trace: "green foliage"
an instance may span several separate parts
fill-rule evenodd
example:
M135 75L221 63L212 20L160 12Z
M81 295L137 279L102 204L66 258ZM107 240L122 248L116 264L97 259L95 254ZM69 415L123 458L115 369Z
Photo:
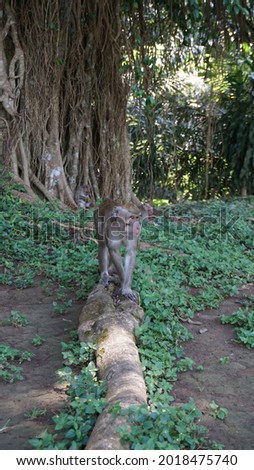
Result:
M224 420L228 414L228 410L225 408L220 407L215 401L212 401L210 404L211 412L211 416L213 416L215 418L222 420Z
M142 407L130 407L127 411L123 410L120 411L121 416L127 413L128 420L128 424L119 429L123 443L129 443L132 450L155 450L196 449L201 446L207 446L208 442L206 438L206 429L197 423L200 419L202 414L196 407L192 399L189 402L179 407L159 404L155 407L148 408L144 406ZM215 443L209 442L209 448L219 448Z
M23 380L22 372L22 368L15 364L20 364L25 361L29 361L33 358L33 353L26 351L15 349L7 345L0 344L0 377L3 381L11 383L17 380Z
M66 366L79 366L83 365L88 364L93 360L93 356L97 347L92 343L78 343L77 338L67 343L61 342L63 361Z
M29 322L26 315L23 315L15 311L11 311L11 313L8 321L9 323L10 324L15 327L23 327L28 325L29 323Z
M172 399L170 393L179 372L193 368L194 364L190 358L184 358L183 342L190 339L190 333L178 320L192 318L195 312L218 306L224 296L235 294L238 286L246 282L253 282L254 263L253 250L253 229L249 218L253 216L253 199L247 200L211 201L207 204L200 203L177 205L166 211L162 217L156 220L157 226L144 226L143 240L151 242L151 247L139 252L134 283L138 281L136 288L140 290L141 301L146 313L144 324L137 329L138 346L151 407L167 409L169 414L172 406L168 404ZM151 448L161 445L168 449L169 442L156 443L156 438L162 434L151 421L148 425L154 432L152 439L147 445L148 435L140 445L146 445ZM133 446L142 439L141 425L133 429L124 429L123 439L129 439ZM190 439L191 445L198 438L194 431L196 423L193 413L193 428L194 436L191 442L192 431L184 426L186 431L182 438ZM221 420L227 415L225 409L219 407L211 411ZM173 444L178 448L179 442Z
M181 321L192 317L197 311L218 306L224 296L236 293L237 287L247 282L253 282L254 262L253 226L251 220L254 216L253 199L244 200L212 201L208 203L189 203L167 207L156 220L154 225L145 224L141 239L146 242L146 249L138 252L136 268L134 274L133 287L140 292L141 303L145 311L145 321L137 330L136 334L150 405L148 410L131 409L129 419L135 431L122 430L124 440L130 440L132 447L149 448L191 448L206 447L210 445L198 424L200 413L192 402L177 407L171 406L173 399L171 392L178 373L194 368L192 358L185 358L183 344L192 337ZM6 196L4 200L5 210L4 214L5 228L8 234L5 253L1 255L4 268L2 281L11 283L30 272L43 275L47 290L57 282L59 286L56 306L67 307L66 288L71 289L81 297L85 296L96 280L97 264L95 257L96 247L91 241L84 245L73 240L70 230L57 224L50 225L53 220L75 225L75 216L67 211L63 213L45 204L41 209L20 202L12 196ZM52 434L46 431L32 442L35 447L41 449L74 449L83 447L99 414L105 405L105 387L97 380L94 362L94 345L79 344L74 337L70 342L62 344L64 368L59 374L60 379L68 382L68 399L65 408L54 418L55 430ZM246 308L251 311L252 298L245 298ZM116 405L112 411L116 415L123 412ZM142 438L142 419L147 424ZM170 424L169 428L162 425L164 421ZM211 410L220 415L219 410ZM153 433L148 437L151 428Z
M94 354L95 346L91 344L84 343L80 345L76 339L68 343L62 343L63 357L66 367L58 372L60 380L68 383L67 393L68 397L67 402L63 411L53 417L55 428L55 434L48 433L45 429L37 438L31 440L32 446L39 450L52 449L79 449L85 445L98 415L102 412L107 403L104 398L105 392L105 387L102 382L97 379L96 374L96 369L92 358ZM69 367L66 365L70 365L74 368Z
M33 346L36 346L37 347L42 345L46 340L39 335L37 335L33 338L32 342Z
M228 356L224 356L219 359L219 363L223 365L229 364L230 360L230 357Z
M135 46L135 52L131 58L123 60L125 70L132 71L134 82L129 102L129 124L134 173L134 186L139 195L146 198L163 197L172 202L181 198L196 199L232 194L238 194L246 188L248 194L254 194L253 177L253 67L254 60L253 47L253 2L249 1L245 2L226 0L222 2L182 2L179 8L179 2L158 2L157 8L146 3L138 13L139 22L131 21L132 42ZM150 26L139 31L139 24L142 21ZM131 9L131 16L139 6L134 2Z
M224 295L231 295L235 293L238 286L245 282L253 282L253 237L252 224L245 220L253 214L253 200L239 201L235 200L228 202L219 201L206 204L187 204L172 208L170 214L173 220L167 219L168 213L158 223L156 230L152 227L145 227L143 239L151 240L154 247L138 253L137 274L134 279L138 279L142 302L145 308L146 316L144 324L137 330L138 345L150 401L154 407L166 409L172 418L176 418L168 402L172 400L170 393L178 372L192 368L194 364L191 359L183 358L182 342L191 338L189 333L178 319L192 317L195 312L206 308L217 307ZM149 430L153 429L153 434L142 441L143 424L123 431L123 439L130 440L132 447L147 445L145 448L169 448L169 442L157 443L158 436L163 435L160 428L149 417L147 425ZM201 437L195 431L196 422L193 414L192 428L183 427L183 446L193 445ZM218 419L224 419L227 410L217 407L211 411ZM173 219L178 216L184 216L187 220L180 224ZM133 410L133 417L140 420L139 410ZM195 294L190 293L190 286L196 289ZM178 448L179 443L174 441L173 447ZM114 413L119 413L119 408L115 407ZM184 412L181 406L178 410Z
M229 324L234 325L237 337L247 348L254 348L254 309L244 308L246 309L240 309L236 311L236 312L229 316L221 315L221 322L224 324Z
M233 191L238 190L239 193L244 192L247 194L253 194L254 190L253 178L254 156L254 136L253 113L253 74L254 52L248 54L248 58L242 59L238 67L232 67L225 78L228 85L222 96L222 102L223 112L221 116L220 125L223 127L224 135L222 151L227 159L228 165L228 171L231 172L232 178L231 186Z
M144 198L154 197L165 198L169 202L174 202L182 197L193 199L198 199L204 197L205 191L206 151L207 128L203 125L206 120L207 110L212 99L209 87L202 76L193 71L180 70L171 72L170 82L166 76L160 75L161 86L155 85L154 96L155 104L152 109L152 116L147 116L147 106L144 101L134 96L129 105L130 122L131 148L134 159L134 186L139 195ZM213 181L214 186L219 184L219 169ZM214 156L217 165L221 170L221 163L218 157ZM149 124L151 120L152 124L153 132L149 132ZM149 183L152 173L153 187Z
M59 303L60 302L53 301L53 309L54 313L56 313L60 315L66 314L66 313L68 310L72 305L72 301L70 298L69 300Z
M193 370L193 368L195 365L195 361L194 361L190 358L186 357L182 359L180 359L177 363L177 370L180 372L184 372L189 370Z
M63 297L63 291L65 287L72 288L80 298L85 298L95 281L96 275L96 246L93 241L82 244L75 240L75 227L85 227L92 217L92 213L79 213L75 214L71 211L61 211L46 203L42 206L28 204L11 194L12 185L9 186L5 197L1 201L2 208L0 230L2 234L5 250L0 256L0 261L4 268L0 276L0 282L20 288L25 288L33 284L35 275L41 274L50 281L57 282L59 286L60 301ZM62 315L71 305L71 300L55 303L54 310Z
M24 414L25 417L32 420L35 419L37 419L45 416L48 410L40 408L37 406L33 408L34 409Z

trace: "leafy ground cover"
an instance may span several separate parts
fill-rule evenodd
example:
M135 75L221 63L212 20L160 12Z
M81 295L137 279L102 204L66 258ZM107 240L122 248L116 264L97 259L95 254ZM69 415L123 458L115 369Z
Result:
M185 353L193 334L188 322L195 322L195 315L207 309L217 309L225 297L234 296L241 285L253 282L254 263L253 236L254 201L250 198L242 200L216 201L170 206L160 212L152 224L144 224L141 246L138 256L134 279L134 288L140 292L141 302L145 310L145 321L137 332L137 339L149 396L149 409L130 409L129 419L132 424L131 435L126 428L121 430L123 440L130 442L131 448L167 449L178 448L219 447L206 439L206 432L202 425L202 413L187 394L185 403L177 403L173 392L179 380L190 372L201 373L202 365L197 363ZM29 325L22 324L33 294L39 288L44 290L43 304L48 295L47 307L50 311L52 329L57 322L59 338L61 327L65 336L54 346L60 348L59 342L64 342L61 376L69 393L63 410L50 409L53 420L37 411L46 407L35 404L29 415L38 417L49 429L39 436L31 435L32 445L38 448L79 448L84 445L96 418L105 405L103 397L104 389L97 379L91 350L86 351L67 337L66 323L75 329L77 317L85 298L97 279L96 245L92 239L92 214L58 210L47 205L39 206L31 205L12 195L10 184L1 198L1 238L4 242L1 260L0 280L4 291L29 292L26 308L20 311L14 301L5 306L4 321L8 323L0 325L2 333L1 348L11 347L20 350L29 350L35 355L25 367L24 382L31 380L36 370L36 360L48 352L47 335L39 328L41 320L36 314L28 316ZM236 327L247 331L249 355L253 346L253 308L249 304L238 318L244 316L245 325L237 323ZM225 404L213 399L211 409L213 420L228 420ZM16 390L23 390L17 376L15 384L2 383L0 387L12 387L17 386ZM18 329L20 337L18 345L12 343ZM220 359L227 363L226 356L222 351ZM9 333L7 346L5 341L7 329ZM111 410L117 414L122 410ZM0 423L3 430L6 423ZM10 317L11 311L17 314Z

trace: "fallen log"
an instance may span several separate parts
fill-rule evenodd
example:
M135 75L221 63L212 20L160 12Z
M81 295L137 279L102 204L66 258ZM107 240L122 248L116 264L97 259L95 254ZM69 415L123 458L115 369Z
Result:
M134 405L143 405L147 403L146 390L135 340L134 331L143 319L144 311L140 306L130 300L126 299L115 303L110 293L111 289L107 290L101 285L97 285L90 294L80 316L80 325L78 330L80 342L96 342L96 361L100 378L107 384L107 406L97 420L86 447L87 450L117 450L127 448L122 445L118 430L119 426L126 424L127 420L126 416L114 416L109 410L118 403L121 408L125 410Z

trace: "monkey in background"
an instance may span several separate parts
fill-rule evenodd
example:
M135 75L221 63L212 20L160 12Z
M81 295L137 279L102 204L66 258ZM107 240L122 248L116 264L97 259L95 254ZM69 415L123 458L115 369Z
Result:
M109 199L105 199L95 212L95 223L96 233L99 245L98 248L98 256L100 276L100 283L107 287L108 283L114 279L111 275L112 270L115 270L119 277L121 285L121 294L133 301L137 301L137 296L131 289L133 271L135 266L137 245L141 231L142 210L132 203L119 204ZM126 246L126 251L123 263L120 251L121 246ZM144 207L144 214L148 213Z
M88 209L93 206L93 204L90 198L89 193L89 189L88 185L81 185L75 190L74 195L74 199L77 206L84 209Z

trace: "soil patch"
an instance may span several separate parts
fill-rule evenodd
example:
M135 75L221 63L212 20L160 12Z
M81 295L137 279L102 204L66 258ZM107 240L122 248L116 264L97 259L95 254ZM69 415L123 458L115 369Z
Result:
M200 371L194 370L180 374L179 378L174 387L173 394L177 403L187 402L191 396L195 400L197 407L204 413L202 422L209 430L209 438L223 444L227 450L254 449L254 361L253 350L249 350L237 342L234 329L231 325L222 325L220 321L220 315L230 315L241 307L245 294L254 295L254 285L250 284L240 288L237 295L225 300L217 310L207 310L196 314L194 320L200 321L202 325L187 325L194 338L184 345L186 355L195 361L197 366L203 365L204 369ZM219 406L228 409L228 416L223 420L212 418L210 405L214 400Z
M0 325L0 343L16 349L31 351L34 355L30 362L25 361L21 364L23 380L12 383L0 382L0 393L1 397L0 410L0 449L32 449L28 439L33 438L46 429L53 432L52 416L59 410L65 397L65 385L59 385L56 371L62 367L61 342L70 340L69 332L77 329L79 315L84 302L78 302L74 300L72 306L66 315L60 315L53 312L52 302L57 300L54 288L50 296L39 286L41 280L37 279L35 286L21 290L6 286L0 286L0 298L1 322L9 318L11 311L16 311L27 316L29 324L23 327L5 326ZM35 409L47 409L46 415L38 419L28 419L25 415ZM33 346L32 340L37 335L41 336L45 341L40 347ZM68 293L68 299L73 297L73 293Z

